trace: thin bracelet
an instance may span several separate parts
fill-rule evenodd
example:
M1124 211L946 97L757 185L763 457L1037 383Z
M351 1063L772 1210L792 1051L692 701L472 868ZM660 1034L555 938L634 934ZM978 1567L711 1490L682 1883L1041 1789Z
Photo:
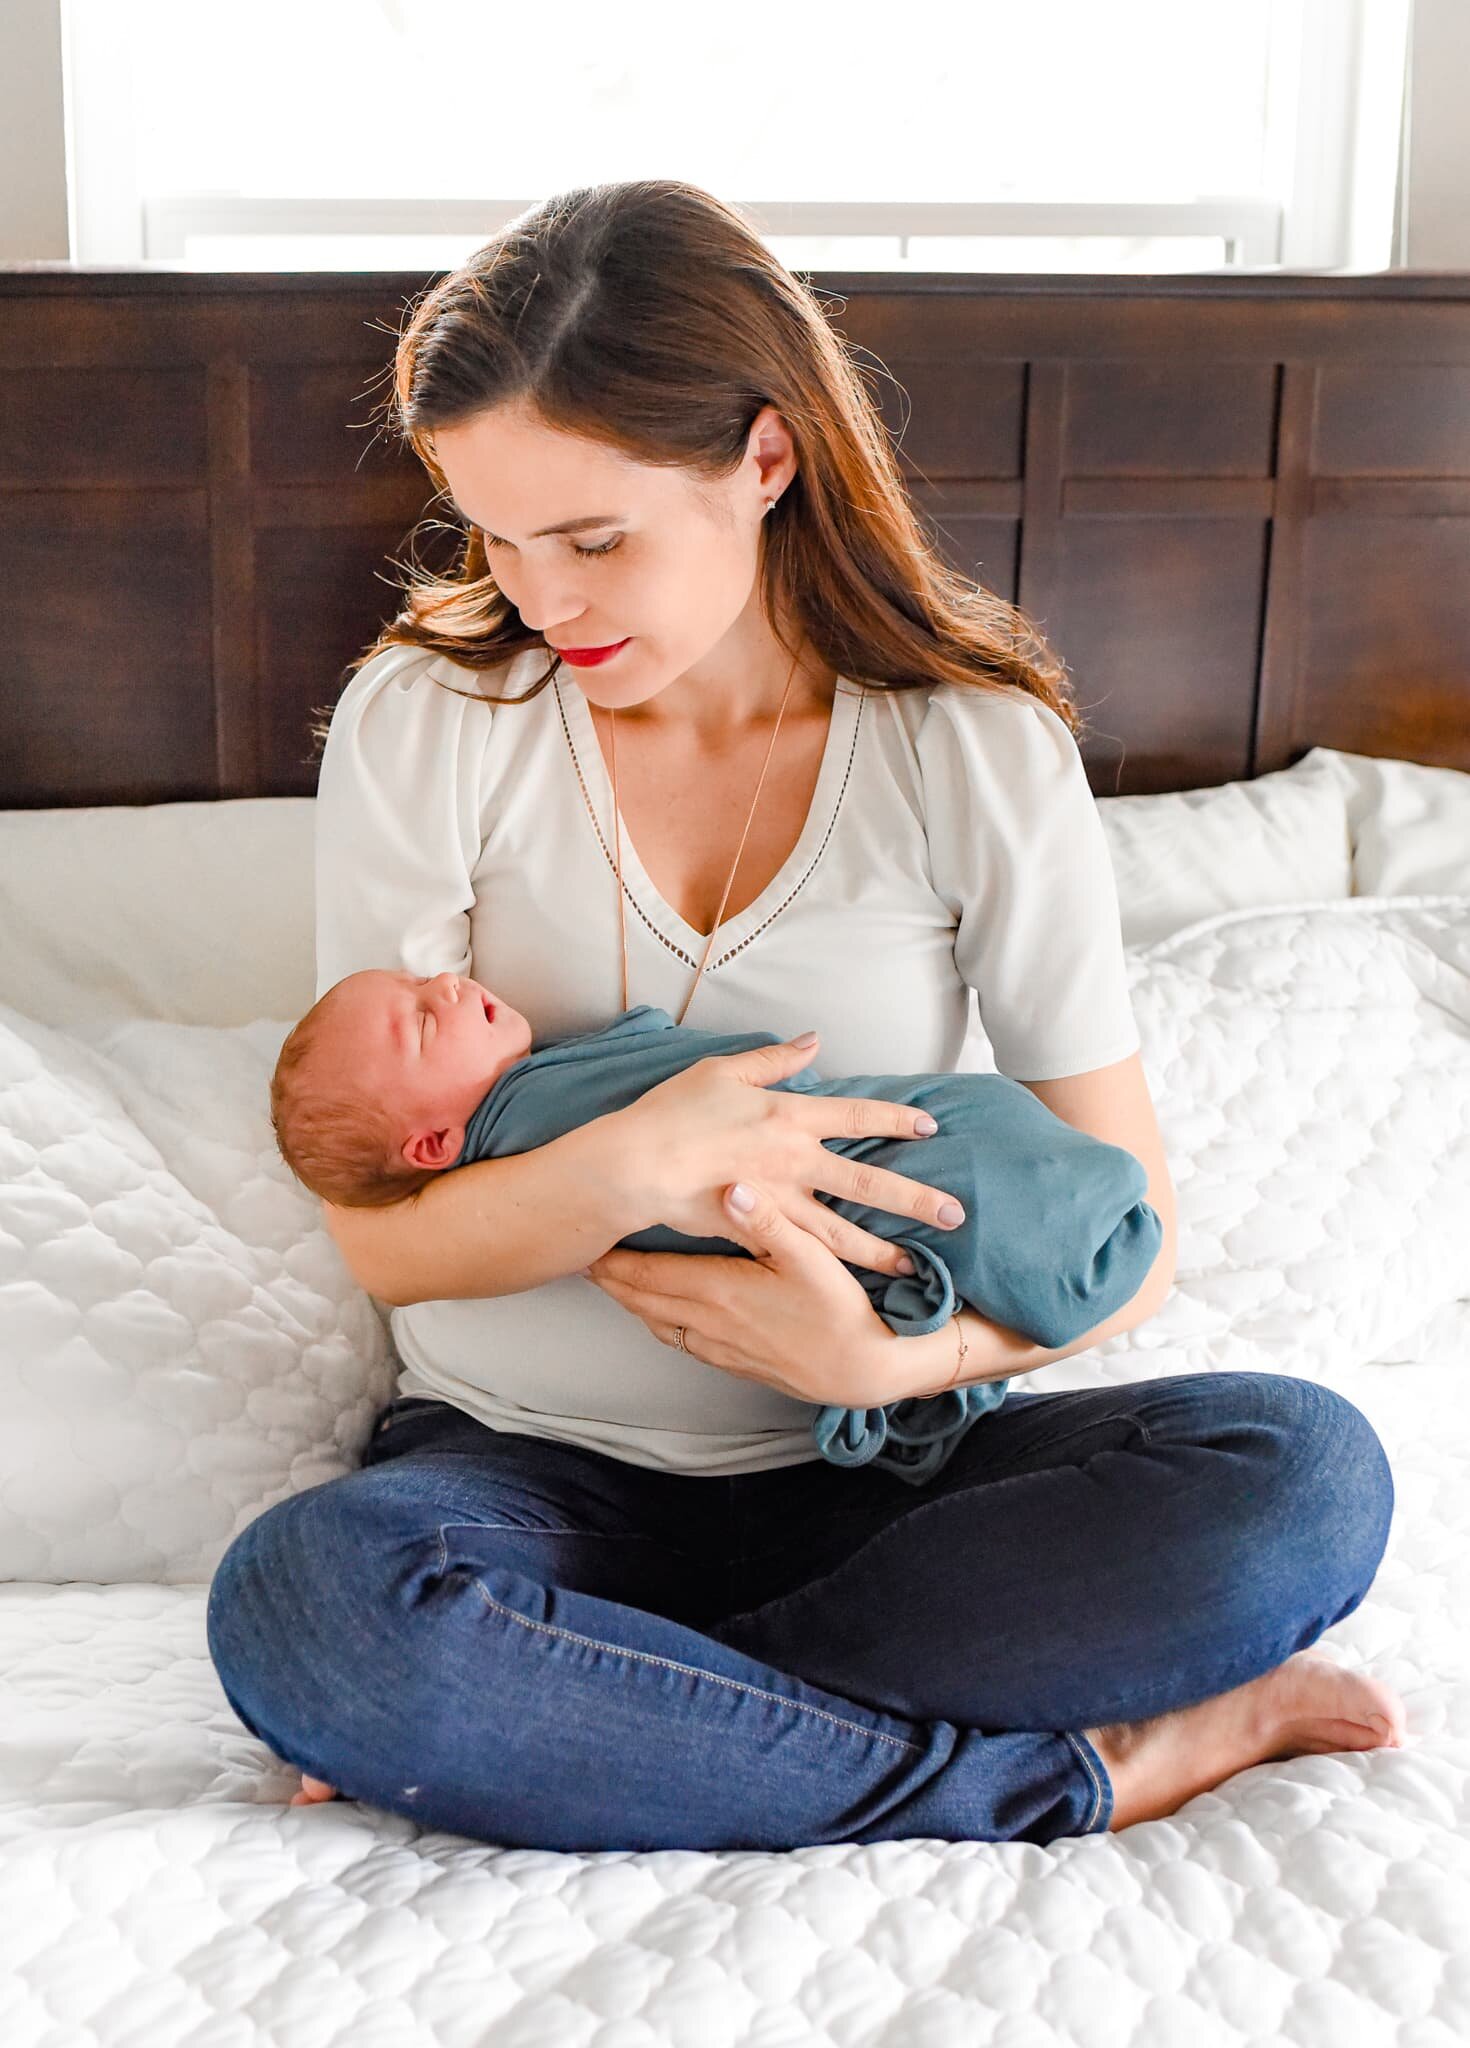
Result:
M963 1361L968 1349L968 1345L964 1335L958 1311L953 1319L958 1330L960 1341L959 1359L957 1365L956 1373L950 1385L952 1390L957 1386L963 1367Z

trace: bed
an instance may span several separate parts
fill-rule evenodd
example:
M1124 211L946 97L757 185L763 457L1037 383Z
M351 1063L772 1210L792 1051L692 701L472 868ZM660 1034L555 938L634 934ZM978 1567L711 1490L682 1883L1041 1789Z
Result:
M290 1808L298 1780L233 1717L204 1648L207 1580L232 1536L270 1503L353 1467L396 1377L385 1312L356 1287L271 1143L264 1088L283 1035L311 999L311 723L389 606L386 560L424 506L423 479L348 431L417 278L27 267L0 271L0 331L21 399L0 425L0 1370L0 2039L7 2048L322 2048L322 2044L803 2043L1201 2048L1449 2048L1470 2038L1470 287L1437 275L1126 279L821 278L843 326L911 399L902 459L942 546L1039 619L1072 668L1119 896L1141 1046L1180 1201L1179 1272L1165 1309L1135 1330L1028 1378L1039 1391L1229 1368L1296 1373L1329 1383L1364 1409L1389 1450L1398 1500L1387 1554L1368 1598L1319 1647L1394 1684L1409 1710L1405 1747L1257 1765L1161 1821L1046 1846L913 1840L772 1854L502 1850L347 1802ZM988 1065L977 1014L965 1064Z

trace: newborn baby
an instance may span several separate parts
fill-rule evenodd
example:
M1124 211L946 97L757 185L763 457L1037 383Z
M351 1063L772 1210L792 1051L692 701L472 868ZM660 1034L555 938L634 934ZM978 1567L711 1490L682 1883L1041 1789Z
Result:
M467 976L417 977L405 971L365 970L335 983L286 1037L271 1084L271 1118L282 1156L307 1189L340 1206L379 1206L402 1199L439 1172L478 1160L532 1150L597 1117L622 1108L699 1058L782 1042L772 1033L723 1033L676 1025L665 1010L640 1004L590 1032L535 1042L528 1021ZM967 1214L953 1231L815 1190L812 1197L909 1252L915 1273L897 1276L847 1263L896 1335L924 1335L944 1325L962 1303L1050 1348L1063 1347L1134 1297L1162 1243L1162 1222L1146 1200L1147 1174L1135 1156L1065 1124L1020 1083L998 1074L851 1075L825 1081L808 1067L770 1085L789 1091L885 1099L927 1108L941 1129L926 1140L874 1137L822 1141L844 1157L878 1164L953 1194ZM1001 1404L1009 1381L996 1380L874 1409L819 1408L814 1413L813 1438L828 1461L849 1467L875 1461L917 1485L939 1471L972 1421ZM634 1249L751 1256L730 1238L696 1238L656 1224L618 1241ZM924 1147L918 1174L911 1147Z

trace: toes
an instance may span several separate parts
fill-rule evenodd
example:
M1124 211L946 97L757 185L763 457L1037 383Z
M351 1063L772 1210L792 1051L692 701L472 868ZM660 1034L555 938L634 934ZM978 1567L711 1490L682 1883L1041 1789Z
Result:
M1363 1719L1326 1720L1317 1722L1317 1732L1312 1739L1314 1753L1361 1751L1398 1746L1391 1729L1377 1716L1368 1716Z
M303 1773L300 1791L289 1802L294 1805L299 1804L315 1803L338 1796L336 1789L324 1782Z

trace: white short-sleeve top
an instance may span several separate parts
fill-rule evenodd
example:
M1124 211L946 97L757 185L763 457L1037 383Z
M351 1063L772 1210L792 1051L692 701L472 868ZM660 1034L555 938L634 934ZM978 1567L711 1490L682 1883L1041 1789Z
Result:
M1138 1049L1111 860L1076 742L1060 717L1031 695L943 684L891 692L839 678L813 802L796 846L759 897L723 924L686 1021L717 1031L819 1032L821 1075L997 1070L1017 1080L1047 1079L1111 1064ZM548 660L538 647L491 671L475 671L420 649L393 647L372 658L348 683L330 720L315 809L317 994L364 967L468 972L526 1017L534 1040L600 1028L621 1009L621 961L611 786L586 700L565 666L527 703L487 705L438 686L521 697ZM589 1280L571 1276L516 1294L395 1307L389 1322L402 1367L398 1392L445 1399L499 1430L580 1444L646 1467L724 1476L815 1459L808 1405L671 1348ZM680 1013L706 943L654 890L624 822L622 839L630 1001Z

